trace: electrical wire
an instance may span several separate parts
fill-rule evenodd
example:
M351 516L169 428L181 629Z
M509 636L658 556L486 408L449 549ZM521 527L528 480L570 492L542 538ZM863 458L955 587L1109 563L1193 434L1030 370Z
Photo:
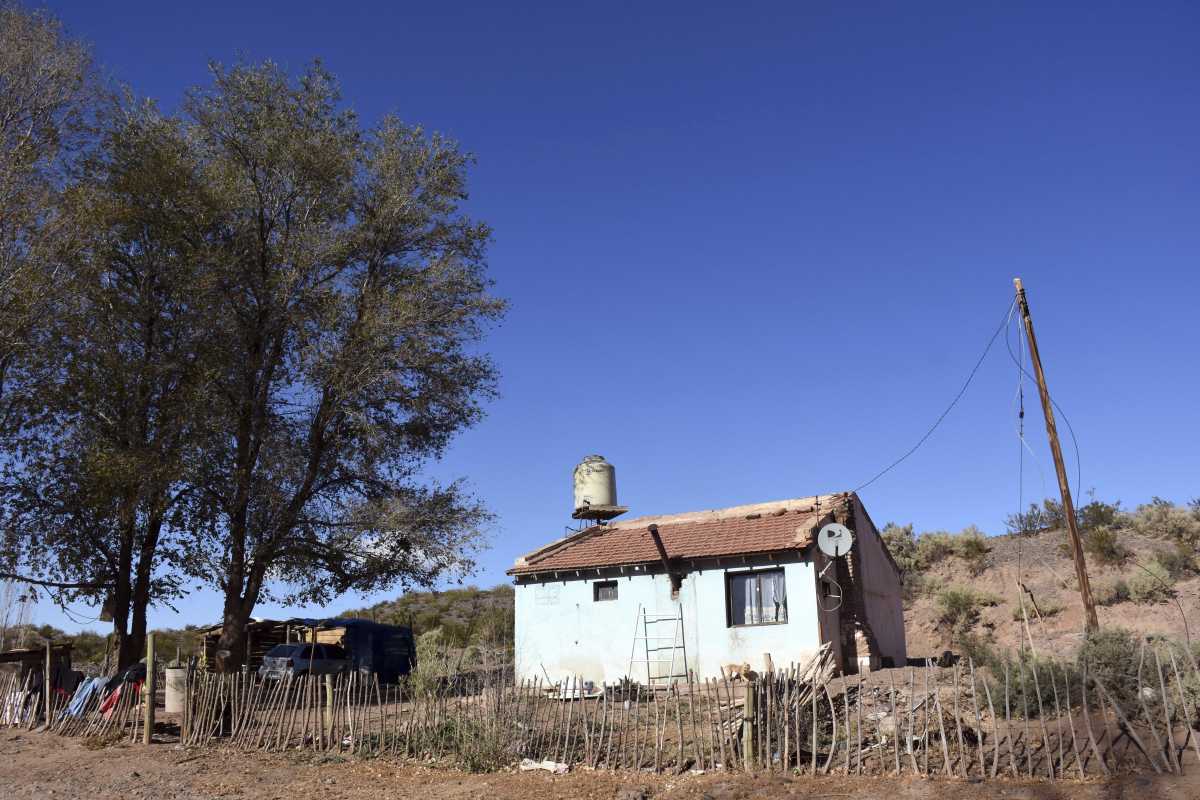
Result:
M869 479L852 490L854 494L869 486L906 460L918 450L931 436L953 409L964 395L987 356L995 342L1002 332L1006 332L1016 302L1015 297L1006 309L1002 321L988 341L986 346L971 370L962 386L950 403L932 425L908 451Z
M1047 388L1047 395L1054 409L1059 413L1067 427L1072 442L1076 464L1076 483L1074 497L1079 498L1081 490L1081 476L1082 472L1080 450L1076 435L1068 416ZM1023 364L1023 349L1022 352L1022 359L1018 360L1017 355L1014 353L1006 327L1005 334L1005 343L1009 356L1017 367L1020 374L1032 381L1037 380L1025 370Z

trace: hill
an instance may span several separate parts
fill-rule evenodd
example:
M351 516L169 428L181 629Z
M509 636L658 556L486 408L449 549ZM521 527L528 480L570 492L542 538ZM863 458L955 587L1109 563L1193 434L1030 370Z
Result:
M981 646L1004 650L1016 649L1024 636L1020 598L1023 593L1034 645L1043 654L1065 656L1073 654L1083 640L1083 611L1065 530L1060 527L985 537L971 527L959 534L935 532L913 537L910 527L886 526L883 532L900 564L908 568L905 576L908 649L916 657ZM1113 504L1105 522L1084 526L1083 534L1089 574L1101 627L1115 627L1185 640L1191 637L1187 621L1200 619L1200 564L1195 560L1200 533L1200 508L1177 506L1158 500L1123 514Z

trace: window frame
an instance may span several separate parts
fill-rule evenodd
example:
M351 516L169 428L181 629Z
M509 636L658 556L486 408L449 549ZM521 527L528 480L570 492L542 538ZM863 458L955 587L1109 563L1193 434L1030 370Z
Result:
M593 582L593 602L614 602L619 599L618 580L607 580L605 581L597 581ZM612 597L600 597L601 589L612 589Z
M766 574L778 573L782 578L786 599L787 593L786 570L781 566L770 567L731 571L726 569L725 576L725 600L727 628L745 628L787 625L790 620L790 614L787 601L784 602L785 619L772 621L734 623L731 583L735 578L757 577ZM761 588L758 592L758 600L761 604ZM760 579L755 582L760 584Z

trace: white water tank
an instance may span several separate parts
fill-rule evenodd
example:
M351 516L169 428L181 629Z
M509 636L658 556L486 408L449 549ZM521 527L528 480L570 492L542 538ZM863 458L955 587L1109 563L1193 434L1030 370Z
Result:
M186 683L187 669L167 667L165 671L165 705L164 710L168 713L182 713L186 694Z
M599 455L588 455L575 468L573 477L574 491L574 509L576 512L594 506L613 507L617 506L617 498L615 476L615 468Z

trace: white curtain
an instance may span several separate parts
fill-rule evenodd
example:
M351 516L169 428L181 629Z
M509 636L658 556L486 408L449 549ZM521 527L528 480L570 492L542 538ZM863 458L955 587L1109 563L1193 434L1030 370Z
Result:
M774 571L759 574L762 599L761 611L761 622L786 622L787 618L786 599L786 591L783 571Z

